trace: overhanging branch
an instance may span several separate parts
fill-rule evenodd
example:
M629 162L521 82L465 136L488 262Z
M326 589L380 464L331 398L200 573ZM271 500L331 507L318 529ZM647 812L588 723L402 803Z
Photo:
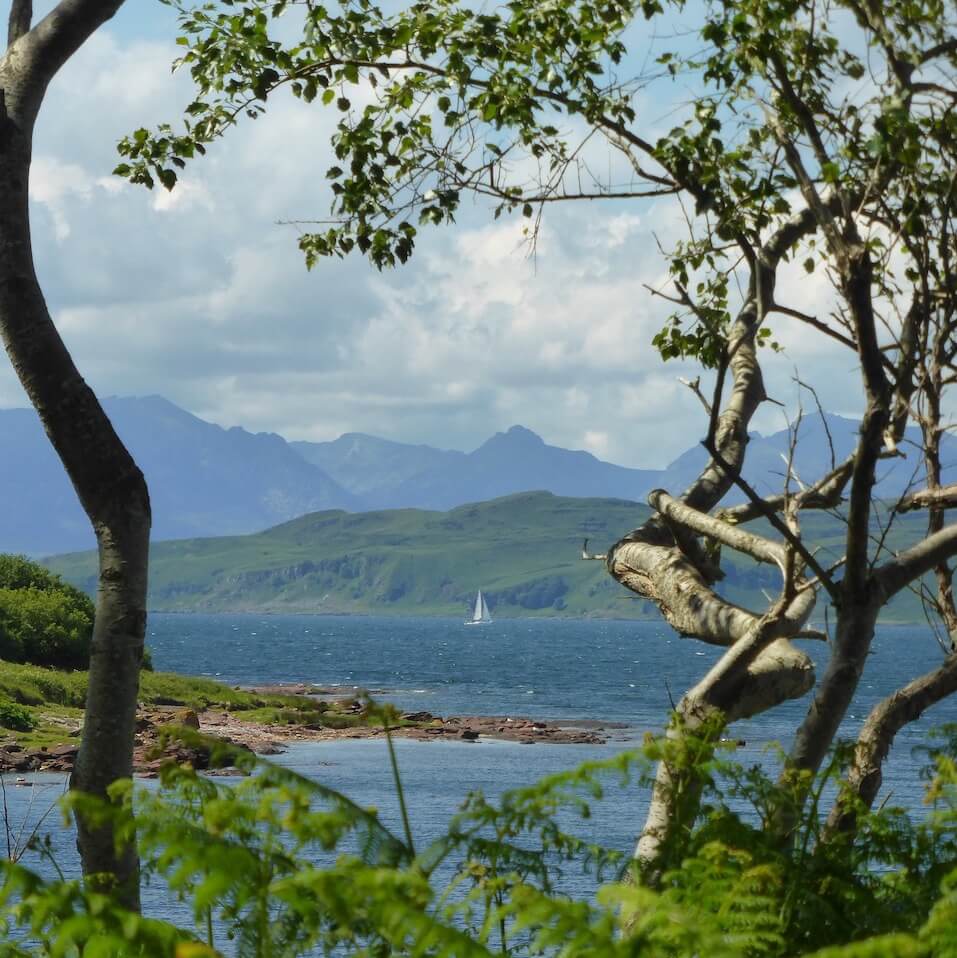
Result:
M677 500L661 489L655 489L648 496L648 504L671 521L682 525L698 534L707 536L761 562L777 565L784 575L785 568L785 551L779 544L708 514L699 512Z

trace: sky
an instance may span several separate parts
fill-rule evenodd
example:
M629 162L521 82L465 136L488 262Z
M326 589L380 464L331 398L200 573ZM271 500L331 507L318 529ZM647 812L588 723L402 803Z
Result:
M662 284L667 270L656 244L682 235L682 216L670 198L625 203L555 205L548 210L534 258L523 247L521 217L493 220L488 209L467 200L455 226L422 231L411 263L381 274L359 255L305 269L289 219L322 218L330 203L325 181L333 113L286 98L271 101L269 115L234 130L188 170L174 193L132 187L112 175L118 139L139 126L177 120L190 97L189 76L169 70L177 52L175 16L157 0L131 0L64 68L51 87L37 126L31 184L32 218L38 273L56 323L87 380L100 396L160 394L208 421L319 442L352 431L470 451L495 432L520 422L550 442L631 467L662 467L701 438L706 426L700 404L678 378L696 370L660 360L650 341L669 310L644 287ZM796 374L815 383L826 408L848 416L858 413L856 357L783 320L773 327L784 353L764 358L768 392L785 406L767 405L753 423L762 433L782 429L797 400ZM780 279L783 300L809 313L827 308L829 293L823 276L806 277L798 266ZM0 366L0 407L26 406L25 398L6 360ZM647 96L638 106L650 129L663 128L673 108Z

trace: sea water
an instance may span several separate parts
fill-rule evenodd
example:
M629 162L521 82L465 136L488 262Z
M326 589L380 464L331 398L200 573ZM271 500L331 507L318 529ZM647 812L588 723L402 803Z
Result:
M676 636L662 624L650 622L552 619L497 620L492 625L465 628L460 620L400 617L152 614L146 635L156 669L209 676L234 686L302 682L335 687L344 695L364 688L404 709L447 715L526 716L569 723L584 720L618 723L606 745L527 745L503 742L397 741L396 746L414 837L420 847L442 831L469 791L479 789L490 797L592 759L609 758L635 745L647 731L660 731L672 702L703 675L722 651ZM385 823L399 831L400 819L385 743L379 739L297 744L273 759L379 810ZM940 663L943 654L926 627L882 627L867 664L859 692L841 733L851 737L871 707L886 694ZM932 726L957 720L957 701L943 702L900 733L887 767L883 796L920 814L923 785L917 774L923 760L917 751ZM606 800L593 806L591 818L565 823L582 838L628 852L647 809L647 791L612 780ZM742 762L772 763L770 743L788 745L807 705L804 699L734 726L732 736L745 742L736 755ZM65 788L63 777L36 775L33 787L13 788L7 775L7 801L11 823L34 822ZM69 876L79 871L72 836L53 814L41 826L52 835L58 865ZM189 923L188 911L155 886L143 892L147 911ZM822 668L827 653L823 642L801 643ZM588 880L570 877L569 891Z

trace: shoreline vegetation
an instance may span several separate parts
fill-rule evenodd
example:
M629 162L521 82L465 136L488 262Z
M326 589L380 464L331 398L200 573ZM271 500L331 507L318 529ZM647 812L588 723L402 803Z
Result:
M171 759L203 771L210 768L210 749L200 744L184 742L165 732L178 726L262 755L278 754L295 742L382 737L383 726L367 719L367 692L339 687L296 684L241 688L200 677L144 671L141 678L133 769L138 776L156 777L162 764ZM35 666L0 662L0 773L71 772L78 749L87 677L86 672L62 672ZM559 723L517 716L437 716L425 711L401 713L390 731L396 736L424 741L445 740L469 742L489 738L520 743L601 744L624 725L592 720ZM387 703L388 690L375 690L380 702Z

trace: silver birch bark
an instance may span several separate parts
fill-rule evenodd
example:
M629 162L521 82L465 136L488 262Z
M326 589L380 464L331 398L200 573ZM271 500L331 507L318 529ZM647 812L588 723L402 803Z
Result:
M81 745L70 786L90 795L104 797L111 783L131 775L135 710L144 638L150 508L145 481L68 352L52 320L36 276L31 245L28 194L34 124L50 80L85 40L121 6L123 0L64 0L31 29L31 4L15 0L11 10L8 48L0 61L0 332L9 358L74 486L96 534L99 553L99 581L89 675L89 686ZM123 902L138 908L138 872L135 851L130 843L116 849L112 827L92 827L78 816L78 845L84 874L116 882Z

